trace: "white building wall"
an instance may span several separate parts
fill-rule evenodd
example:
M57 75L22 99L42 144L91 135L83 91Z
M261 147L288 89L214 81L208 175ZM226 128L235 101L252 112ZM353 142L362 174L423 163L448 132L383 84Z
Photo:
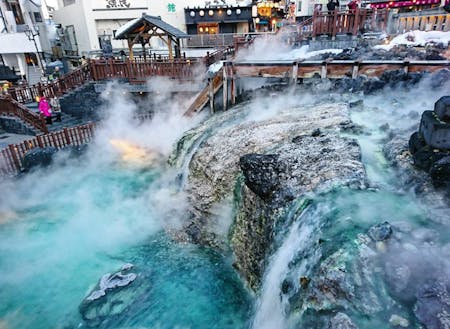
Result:
M90 36L88 30L87 20L83 6L82 1L78 0L75 4L72 4L64 7L63 2L59 1L58 5L60 10L54 11L53 18L56 24L61 24L64 29L68 26L73 26L75 31L76 39L79 52L85 51L89 51L91 48L91 43Z
M6 65L12 68L14 67L15 71L23 75L28 74L27 65L25 61L25 53L34 53L39 57L37 53L47 49L43 49L41 41L47 39L45 24L43 17L42 7L39 0L32 2L23 0L19 0L19 3L24 21L22 25L17 25L12 11L8 11L5 1L0 0L0 8L3 14L3 18L6 24L2 21L0 25L0 52ZM36 45L33 40L29 40L24 31L26 26L33 30L37 27L40 35L35 36ZM43 22L39 22L34 15L35 12L40 14Z
M182 31L186 32L186 28L184 14L184 8L190 6L192 7L192 1L182 0L155 1L149 0L151 1L150 10L146 13L153 16L161 16L162 20L176 27ZM172 11L173 6L168 6L173 4L175 8L175 12Z
M100 50L100 45L98 40L99 36L106 35L110 35L113 39L113 31L117 29L128 21L137 17L141 16L143 12L148 12L148 0L127 0L124 2L130 6L120 6L118 1L116 1L117 7L108 6L110 2L103 0L77 0L75 4L64 7L62 1L59 1L59 9L54 12L54 22L63 26L74 25L78 43L79 55L87 54L90 51ZM113 48L127 48L126 41L122 41L112 40Z

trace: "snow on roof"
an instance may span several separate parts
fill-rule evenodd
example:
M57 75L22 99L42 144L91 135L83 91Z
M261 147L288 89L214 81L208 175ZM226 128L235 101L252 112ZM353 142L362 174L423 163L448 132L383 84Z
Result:
M437 43L442 43L446 46L450 41L450 32L434 31L424 31L414 30L397 36L392 39L389 44L385 45L378 45L373 47L376 49L383 49L388 51L397 45L418 46L424 46L428 43L432 42Z
M119 35L120 35L131 27L139 21L142 17L138 17L128 22L119 28L116 32L116 36Z

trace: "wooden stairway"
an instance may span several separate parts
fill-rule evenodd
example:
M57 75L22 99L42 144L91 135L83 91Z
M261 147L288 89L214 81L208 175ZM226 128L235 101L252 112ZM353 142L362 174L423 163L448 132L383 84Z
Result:
M214 96L219 90L223 84L223 78L222 69L215 73L215 77L210 78L207 85L199 93L194 101L187 110L184 114L184 116L191 116L203 110L210 101L214 102L213 101Z

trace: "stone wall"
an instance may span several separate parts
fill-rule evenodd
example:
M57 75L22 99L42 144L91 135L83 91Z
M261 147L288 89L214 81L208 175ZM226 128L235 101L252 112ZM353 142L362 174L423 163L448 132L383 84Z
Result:
M26 126L23 122L11 117L0 117L0 132L4 131L5 132L10 133L27 135L31 135L35 136L36 132L32 129Z
M100 98L100 94L95 91L94 84L90 83L86 85L73 91L62 97L61 96L60 102L62 111L84 121L90 120L95 121L99 120L99 110L104 101Z

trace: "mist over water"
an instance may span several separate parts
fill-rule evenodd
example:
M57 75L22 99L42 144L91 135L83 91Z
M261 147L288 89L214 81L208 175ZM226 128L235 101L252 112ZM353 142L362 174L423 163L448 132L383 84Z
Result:
M196 246L173 243L164 232L180 228L186 214L187 204L185 196L179 189L176 170L167 168L167 158L177 138L203 118L187 119L181 116L186 107L165 97L165 107L155 112L152 121L142 123L135 119L135 106L113 83L103 96L109 101L103 110L105 119L96 130L95 140L81 157L75 159L66 151L60 151L51 167L36 170L19 178L1 182L4 193L0 200L0 269L5 274L0 277L1 290L0 321L2 328L45 328L60 327L75 328L83 323L79 309L80 304L105 273L113 273L126 263L134 263L137 279L130 287L131 294L125 299L126 311L113 317L114 321L96 325L105 328L231 328L242 327L247 320L250 301L248 293L232 268L228 257ZM172 82L158 80L159 88L167 89Z
M247 113L231 124L262 121L304 104L347 102L363 98L364 107L352 109L352 120L364 128L361 134L345 133L359 141L371 188L358 191L340 188L311 196L314 206L292 219L292 225L280 233L278 247L269 258L261 290L254 301L232 267L230 257L209 249L172 241L165 232L182 227L189 208L187 198L180 186L178 170L168 167L167 158L184 132L200 123L205 117L187 119L182 116L189 99L169 101L173 81L159 79L151 84L159 94L148 105L157 109L151 121L141 123L135 119L136 106L113 83L103 96L110 101L104 110L106 119L96 131L96 139L79 159L69 158L68 152L60 152L52 167L36 170L18 179L0 182L3 194L0 200L0 301L0 328L47 328L58 327L77 328L82 321L78 306L105 273L113 273L126 263L133 263L138 277L136 286L127 300L128 309L99 328L327 328L322 314L295 293L303 291L298 277L306 276L314 283L322 261L335 254L345 255L349 264L357 265L360 234L366 234L372 225L388 220L394 227L397 242L389 246L369 245L374 254L368 288L377 287L372 314L355 304L339 304L361 328L383 328L392 314L398 314L417 324L408 303L412 300L400 301L385 291L396 291L402 287L392 287L380 269L395 269L394 264L418 269L419 275L408 281L408 288L422 284L431 277L427 271L431 263L435 272L449 274L448 223L436 222L430 212L433 207L398 184L396 169L391 168L381 151L388 133L379 127L388 124L391 131L407 136L417 127L422 110L432 109L435 101L450 90L449 84L437 89L425 78L417 88L386 90L374 96L326 94L305 94L302 90L257 98L244 105ZM226 224L231 221L232 211L229 204L218 204L216 210ZM285 280L292 282L292 290L286 294L281 291ZM182 172L189 169L188 163L183 163ZM228 224L220 229L226 235ZM377 254L379 248L389 251Z

